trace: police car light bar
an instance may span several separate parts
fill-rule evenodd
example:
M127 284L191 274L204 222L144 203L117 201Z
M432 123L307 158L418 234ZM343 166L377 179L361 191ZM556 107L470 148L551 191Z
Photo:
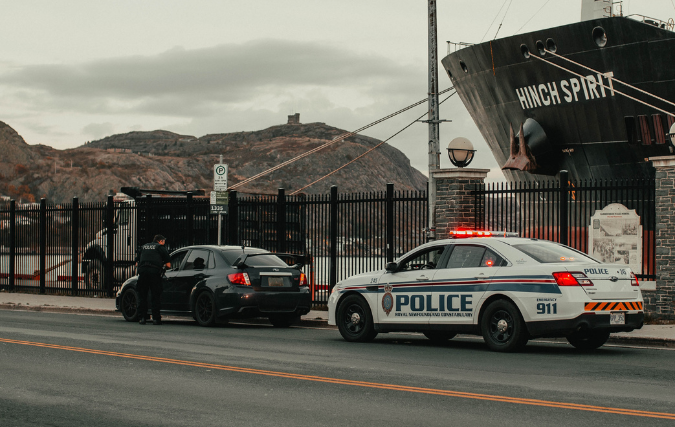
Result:
M458 238L481 237L519 237L518 233L513 232L493 231L466 230L454 230L449 232L449 238Z

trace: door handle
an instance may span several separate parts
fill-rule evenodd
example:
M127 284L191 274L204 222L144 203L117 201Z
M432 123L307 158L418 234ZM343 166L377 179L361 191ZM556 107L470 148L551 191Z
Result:
M430 279L425 276L420 276L415 279L418 281L429 281Z
M474 277L477 279L488 279L488 276L485 275L481 273L482 274L480 274Z

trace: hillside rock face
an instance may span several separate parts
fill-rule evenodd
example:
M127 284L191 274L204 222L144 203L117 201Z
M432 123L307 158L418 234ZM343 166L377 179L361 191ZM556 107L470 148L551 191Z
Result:
M29 194L35 199L46 197L49 202L58 203L68 202L76 195L81 202L104 200L107 194L114 193L124 186L133 186L148 189L187 190L203 189L208 192L213 186L213 166L223 154L223 162L229 165L229 186L233 185L245 179L327 143L346 132L322 123L276 125L262 131L204 135L199 138L161 130L149 132L133 132L110 136L74 149L58 150L44 146L29 146L7 124L4 132L9 136L0 138L0 147L7 146L12 153L10 165L0 178L0 193L14 198L25 197ZM426 188L427 178L411 166L409 160L402 152L384 143L372 152L301 192L311 194L326 194L332 185L337 185L340 192L361 192L384 191L387 183L393 183L396 190L422 190ZM302 188L341 167L381 142L358 134L324 148L285 167L237 189L241 193L275 194L280 187L286 189L287 194ZM16 169L19 163L27 167Z

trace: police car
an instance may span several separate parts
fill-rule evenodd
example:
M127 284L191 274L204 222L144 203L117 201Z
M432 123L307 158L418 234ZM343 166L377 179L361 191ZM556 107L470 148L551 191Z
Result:
M531 337L565 337L575 347L587 350L598 348L607 341L611 332L630 331L641 328L644 320L643 301L637 278L627 265L604 264L575 249L551 241L518 237L513 233L481 231L451 231L451 239L433 241L420 246L387 265L384 270L354 276L340 282L334 288L328 302L329 324L336 325L345 340L363 342L373 340L378 333L405 331L421 332L428 338L435 341L449 340L459 333L482 335L489 348L496 351L516 351L524 347Z

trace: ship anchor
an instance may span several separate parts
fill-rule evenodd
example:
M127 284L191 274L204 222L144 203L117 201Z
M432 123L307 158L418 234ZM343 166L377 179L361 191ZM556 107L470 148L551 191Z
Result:
M502 166L502 170L509 170L532 171L538 169L538 166L535 158L525 140L523 128L523 123L520 123L519 140L517 144L512 125L510 125L510 156L506 163Z

